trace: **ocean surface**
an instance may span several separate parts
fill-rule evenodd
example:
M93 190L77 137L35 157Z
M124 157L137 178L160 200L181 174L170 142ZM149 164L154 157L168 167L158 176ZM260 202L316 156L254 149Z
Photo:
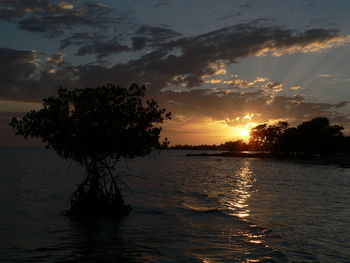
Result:
M120 170L130 174L124 178L133 192L124 191L125 199L133 208L131 214L122 220L110 219L74 219L63 216L61 212L65 210L68 197L83 174L83 170L73 163L60 159L54 152L36 148L0 148L0 262L201 262L205 263L230 262L350 262L350 169L337 167L268 160L212 157L185 157L186 151L166 151L141 158L120 162Z

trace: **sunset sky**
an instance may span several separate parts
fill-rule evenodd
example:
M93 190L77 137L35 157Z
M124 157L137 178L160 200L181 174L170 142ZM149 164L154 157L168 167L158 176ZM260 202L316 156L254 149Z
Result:
M252 126L265 122L270 124L284 119L294 125L317 116L327 116L332 122L345 126L345 133L350 134L350 1L346 0L298 0L289 1L273 0L217 0L186 0L166 1L144 0L73 1L17 0L0 0L0 27L2 34L0 41L0 146L16 146L33 144L15 136L7 124L12 116L21 116L30 109L39 109L42 98L55 94L57 87L74 88L90 87L111 83L128 86L132 83L145 84L147 88L147 96L158 101L160 105L173 113L173 119L164 125L163 135L169 138L172 144L184 144L219 143L244 137Z

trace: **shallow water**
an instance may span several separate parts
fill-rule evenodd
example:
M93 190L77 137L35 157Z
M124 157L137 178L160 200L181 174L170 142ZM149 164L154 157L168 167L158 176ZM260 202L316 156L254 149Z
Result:
M91 220L87 219L70 219L60 214L65 208L67 198L82 174L82 169L59 158L52 152L39 149L1 148L0 156L0 262L227 262L350 262L350 169L336 167L252 159L205 157L185 157L185 151L164 151L154 159L153 155L121 163L119 168L132 176L125 178L134 193L124 192L127 201L135 208L130 215L121 221L110 219Z

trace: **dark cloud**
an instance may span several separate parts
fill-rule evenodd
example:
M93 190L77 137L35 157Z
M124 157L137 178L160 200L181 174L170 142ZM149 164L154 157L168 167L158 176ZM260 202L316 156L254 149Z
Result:
M162 100L166 107L168 109L179 115L188 116L192 116L190 121L197 118L199 119L206 117L216 121L224 120L229 125L234 126L242 124L242 117L248 114L255 114L253 121L258 123L276 120L287 120L293 125L297 124L315 117L324 116L330 118L330 120L342 125L349 125L350 121L349 116L340 113L334 110L339 104L317 103L309 102L300 96L276 96L273 101L261 91L256 92L242 93L235 92L227 93L219 92L209 93L204 90L193 90L189 92L165 92L160 96L163 96Z
M35 73L37 66L35 62L35 58L37 53L36 51L28 51L24 50L24 51L8 49L4 48L0 48L0 61L1 65L0 69L1 79L3 81L8 81L16 79L23 79L31 77Z
M48 64L57 65L59 65L63 63L64 59L64 55L62 54L54 54L54 55L47 57L46 62L47 60Z
M228 27L212 32L194 37L178 38L174 40L162 41L153 45L153 51L126 63L120 63L110 67L99 65L82 65L74 67L65 61L61 54L55 54L46 59L45 65L38 68L35 59L36 53L32 51L17 51L5 49L0 51L1 61L1 68L7 72L0 72L8 78L2 80L0 97L25 98L29 100L39 100L47 94L51 95L59 85L69 88L89 87L111 82L127 87L132 82L141 84L149 83L148 95L157 99L168 108L178 114L204 116L217 120L227 119L229 123L234 117L249 112L261 114L262 121L269 119L291 119L295 118L299 120L321 115L344 121L348 119L336 113L335 109L344 106L344 102L337 104L316 103L308 102L299 96L284 96L278 95L283 85L269 80L260 88L246 92L230 90L209 90L202 86L207 78L216 74L218 70L217 64L229 65L249 56L276 56L301 52L309 52L316 51L346 42L347 38L340 35L336 30L314 29L299 33L294 31L277 27L261 27L251 23ZM101 42L93 42L86 51L79 51L83 54L93 53L101 57L128 49L117 42ZM145 28L138 29L138 36L153 39L179 36L173 32L157 28ZM91 41L91 34L80 33L70 37L62 45L81 43L85 40ZM180 87L187 92L160 91L173 86ZM133 45L131 49L142 48L145 44L139 39ZM14 65L6 69L6 64ZM100 43L106 43L106 45L97 45Z
M336 108L336 109L344 107L348 105L350 105L350 101L344 101L339 103L338 103L333 106Z
M146 47L148 41L147 41L148 39L144 37L133 37L132 40L133 49L136 50L140 50Z
M48 3L47 1L35 0L29 0L25 1L17 0L1 0L0 3L0 18L6 20L11 20L9 21L19 18L21 18L26 15L29 15L35 12L41 12L47 9L48 7Z
M213 75L218 70L212 65L220 62L226 64L236 63L240 59L251 56L259 56L268 55L277 56L301 52L310 52L328 48L337 43L342 43L348 41L335 30L315 29L299 33L291 30L274 27L265 28L255 27L251 24L246 24L222 29L195 37L178 39L161 44L152 52L144 55L138 59L130 61L124 64L118 64L113 67L107 68L100 66L81 66L78 71L80 83L87 85L94 83L95 85L105 81L118 83L128 86L130 82L145 83L151 83L148 92L151 96L158 98L172 110L181 114L200 114L216 119L230 118L238 112L242 113L246 111L261 112L265 118L278 119L308 118L312 115L316 116L321 115L341 118L332 112L337 105L329 104L317 104L304 101L303 98L277 96L283 85L278 82L268 82L260 91L244 93L232 92L212 93L206 89L180 93L174 92L159 92L162 88L172 86L182 87L184 89L199 88L203 83L203 76ZM178 55L170 54L175 50L179 50ZM176 104L165 103L170 100Z
M95 39L100 39L104 40L108 37L103 34L96 32L80 32L76 33L72 33L69 37L63 38L65 39L60 40L60 44L59 49L64 49L70 46L81 46L89 44L87 43L92 43L97 40Z
M96 54L97 58L100 59L105 58L103 57L108 57L109 55L119 53L125 51L129 51L131 48L127 46L119 44L117 41L100 41L102 42L97 42L92 44L84 45L81 46L78 50L76 54L76 55L83 56L89 54Z
M40 101L42 97L50 95L60 86L66 86L71 87L76 79L76 70L68 63L64 61L64 56L61 54L57 54L50 56L45 59L40 57L42 54L33 50L17 50L0 48L0 99L34 101Z
M96 32L85 31L77 33L73 33L68 37L61 40L59 49L64 49L72 46L77 47L76 55L83 56L90 54L95 54L97 58L100 62L104 58L117 53L128 51L132 52L134 51L141 50L147 47L157 47L165 42L181 35L182 34L170 29L161 27L143 26L136 30L129 40L125 40L125 37L122 33L116 36L112 37L107 34Z
M74 33L60 41L60 49L64 49L70 46L77 46L78 48L76 55L81 56L92 54L96 55L97 59L100 60L114 54L127 51L135 51L143 49L147 47L157 47L166 41L180 36L181 34L171 29L159 27L143 26L138 29L131 38L130 45L121 44L120 40L123 40L124 37L119 37L119 36L111 38L107 35L101 33L91 32L86 32Z
M262 28L256 27L252 24L244 24L225 28L206 34L190 38L183 38L160 45L158 51L152 56L146 55L137 61L133 61L134 67L141 66L143 70L151 72L158 72L159 74L167 77L166 83L173 84L172 79L178 75L184 75L184 84L189 88L197 86L201 84L203 75L213 74L214 70L208 66L221 60L228 64L234 63L239 59L251 56L271 55L276 56L293 53L315 51L330 46L328 42L339 38L338 32L333 30L317 29L309 30L302 33L298 33L291 30L283 29L276 27ZM170 55L166 56L163 54L172 50L177 49L181 51L180 55Z
M111 13L111 9L105 5L100 3L91 3L86 1L80 2L70 1L72 2L61 2L57 3L53 1L41 0L0 0L0 19L7 21L16 22L21 29L33 32L39 32L51 37L61 34L75 26L83 26L102 27L109 23L113 22L111 17L107 16Z
M146 54L137 59L110 67L95 65L82 65L74 69L77 75L74 80L78 85L89 86L109 82L113 82L127 85L131 82L144 83L149 82L155 91L173 85L177 85L189 88L198 87L203 84L203 76L215 74L216 69L210 65L220 62L226 64L232 64L243 58L251 56L271 55L275 56L299 52L309 52L329 47L339 42L345 41L345 38L333 30L319 29L308 30L301 33L276 27L260 27L253 23L228 27L212 32L194 37L180 38L166 42L161 41L153 46L154 51ZM141 39L134 39L133 49L125 46L116 41L107 41L93 42L93 35L88 33L79 33L65 39L61 43L61 47L73 44L82 44L82 46L78 51L78 55L95 54L100 58L105 57L109 54L139 48L145 45ZM157 27L141 27L137 32L139 36L143 35L152 39L166 39L179 35L175 31ZM83 44L90 41L93 43Z
M149 42L156 43L160 43L170 39L173 38L181 36L182 35L178 32L168 28L153 26L142 26L134 33L139 37L145 37Z
M36 62L36 58L37 52L33 51L24 51L0 48L0 96L3 98L8 98L13 97L22 88L20 84L24 81L27 81L28 79L32 79L36 76L38 66Z

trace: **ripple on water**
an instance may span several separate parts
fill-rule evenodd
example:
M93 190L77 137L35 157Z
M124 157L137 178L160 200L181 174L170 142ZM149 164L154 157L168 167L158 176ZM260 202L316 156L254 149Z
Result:
M129 161L123 169L137 176L128 178L129 184L136 194L124 193L134 209L130 215L121 221L110 219L69 219L58 214L65 209L66 199L82 172L78 167L72 167L69 177L64 177L69 165L51 153L38 149L0 149L0 169L3 173L0 179L0 251L0 261L9 262L196 262L346 262L350 256L348 244L350 223L348 219L350 215L350 174L347 169L339 169L308 165L301 166L289 163L234 158L220 159L184 157L184 152L164 152L153 162L153 157Z

